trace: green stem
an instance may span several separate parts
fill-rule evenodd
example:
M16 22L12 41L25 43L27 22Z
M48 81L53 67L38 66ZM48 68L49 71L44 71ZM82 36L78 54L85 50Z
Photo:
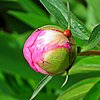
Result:
M71 22L70 19L70 10L69 1L67 0L67 5L68 17L68 29L69 31L71 26L70 25Z
M68 72L66 70L66 77L64 82L61 87L61 88L64 87L68 80Z
M46 75L39 83L33 93L30 99L31 100L33 100L36 96L47 83L51 80L53 76Z
M89 50L91 51L81 52L77 55L79 56L94 56L92 55L100 56L100 50Z

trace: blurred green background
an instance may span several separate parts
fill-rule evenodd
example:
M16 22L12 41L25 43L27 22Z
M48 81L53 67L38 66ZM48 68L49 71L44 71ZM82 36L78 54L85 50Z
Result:
M25 60L22 52L23 46L25 41L28 37L35 29L44 25L50 25L50 24L59 26L59 25L54 15L49 14L42 4L41 4L39 0L0 0L0 100L29 100L30 96L40 80L44 77L44 75L37 73L31 69ZM53 78L52 81L47 84L38 95L34 100L87 100L100 100L100 56L86 56L84 57L78 57L82 59L75 63L73 67L70 71L69 78L68 82L64 88L60 88L64 80L64 77L58 75ZM69 0L70 2L70 7L73 14L82 21L86 28L90 31L98 24L100 23L100 0ZM95 49L100 49L100 45L98 45ZM62 0L65 4L66 5L67 0Z

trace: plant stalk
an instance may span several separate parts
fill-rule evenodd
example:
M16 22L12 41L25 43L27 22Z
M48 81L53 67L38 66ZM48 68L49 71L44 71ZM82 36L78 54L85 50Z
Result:
M100 56L100 50L89 50L91 51L82 52L78 53L78 56L94 56L92 55Z

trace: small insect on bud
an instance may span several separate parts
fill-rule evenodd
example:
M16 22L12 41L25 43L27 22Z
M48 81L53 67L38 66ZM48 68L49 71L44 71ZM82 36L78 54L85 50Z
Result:
M71 35L71 31L69 30L65 30L64 32L64 36L65 35L68 37L72 36Z

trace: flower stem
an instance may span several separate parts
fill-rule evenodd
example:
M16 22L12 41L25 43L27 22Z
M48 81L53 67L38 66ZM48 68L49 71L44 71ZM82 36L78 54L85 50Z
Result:
M70 22L71 24L70 17L70 10L69 1L67 0L67 5L68 17L68 30L70 30Z
M33 93L30 99L28 100L33 100L35 97L41 90L52 78L53 76L46 75L39 83Z
M66 77L64 82L61 87L61 88L64 87L68 80L68 71L66 71Z
M89 50L91 51L81 52L77 55L79 56L94 56L92 55L100 56L100 50Z

